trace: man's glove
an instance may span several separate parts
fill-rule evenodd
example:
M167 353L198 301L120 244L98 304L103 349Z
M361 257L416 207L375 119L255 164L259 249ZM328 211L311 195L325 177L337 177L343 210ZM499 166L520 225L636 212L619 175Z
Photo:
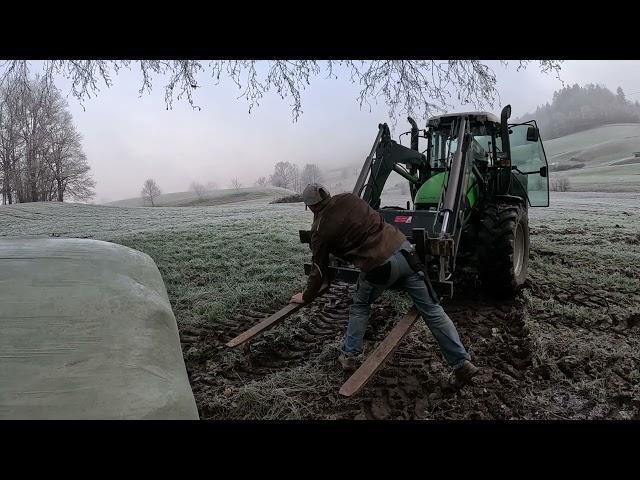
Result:
M303 293L301 292L292 296L290 303L304 304Z

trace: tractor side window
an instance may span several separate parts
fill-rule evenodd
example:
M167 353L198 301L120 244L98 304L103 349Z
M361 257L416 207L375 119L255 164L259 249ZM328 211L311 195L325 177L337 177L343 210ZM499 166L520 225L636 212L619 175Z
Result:
M542 167L547 166L547 160L540 138L536 141L527 141L527 130L534 125L530 124L522 124L510 126L510 137L511 157L512 165L517 166L520 171L525 172L539 171ZM549 206L549 200L548 176L544 177L537 173L526 175L520 175L516 172L513 172L526 189L531 206Z
M491 162L491 154L492 150L491 145L491 135L483 135L481 136L474 136L474 141L481 147L485 154L488 153L489 155L484 157L482 160Z
M448 133L436 131L432 133L430 157L432 168L445 168L449 165L452 155L456 152L457 146L457 138L450 139Z

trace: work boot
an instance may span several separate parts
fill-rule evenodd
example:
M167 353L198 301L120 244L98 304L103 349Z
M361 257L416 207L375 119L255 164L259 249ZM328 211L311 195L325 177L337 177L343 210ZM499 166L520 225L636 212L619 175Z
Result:
M471 379L479 372L479 368L474 365L469 361L465 360L463 364L460 368L454 370L454 374L449 378L449 384L453 387L458 389L463 387L466 383L467 384L471 383Z
M344 371L348 372L352 372L356 370L360 365L362 358L362 354L352 355L347 354L342 352L338 358L338 360L342 367Z

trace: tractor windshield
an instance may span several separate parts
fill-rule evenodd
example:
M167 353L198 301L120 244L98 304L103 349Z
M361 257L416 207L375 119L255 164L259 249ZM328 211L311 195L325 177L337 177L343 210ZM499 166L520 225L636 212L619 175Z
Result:
M451 128L437 130L433 129L430 133L431 147L428 157L432 168L449 168L451 159L457 150L457 139L455 135L451 138ZM481 152L481 155L475 155L475 160L487 161L491 165L493 164L492 153L493 151L492 146L495 136L492 129L482 124L471 125L471 133L475 141L474 151Z

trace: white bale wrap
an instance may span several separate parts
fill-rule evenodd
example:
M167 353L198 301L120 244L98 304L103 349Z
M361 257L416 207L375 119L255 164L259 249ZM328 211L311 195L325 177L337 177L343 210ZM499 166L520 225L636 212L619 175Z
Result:
M0 240L0 419L199 419L182 354L177 326L161 276L154 262L147 254L119 245L95 240L50 238Z

